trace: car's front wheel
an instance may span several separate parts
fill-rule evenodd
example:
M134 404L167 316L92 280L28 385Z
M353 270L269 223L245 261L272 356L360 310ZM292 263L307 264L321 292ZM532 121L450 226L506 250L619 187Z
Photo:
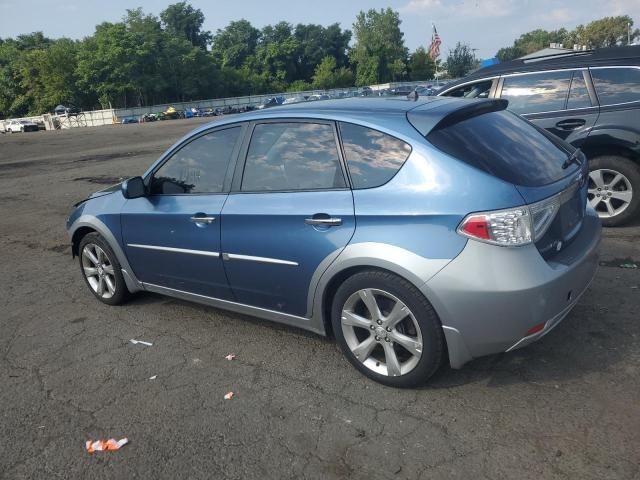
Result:
M358 273L347 279L338 289L334 297L332 309L332 324L335 336L345 356L358 370L373 380L395 387L412 387L423 383L439 369L443 357L444 339L442 328L434 309L423 295L410 283L404 279L388 272L371 270Z
M594 158L589 162L590 171L589 175L588 198L589 203L596 211L600 217L603 225L610 227L623 225L640 213L640 165L627 158L614 155L607 155Z
M113 305L118 305L127 300L130 294L126 286L119 262L107 242L97 233L90 233L83 238L79 246L79 257L80 267L86 284L97 299L106 304Z

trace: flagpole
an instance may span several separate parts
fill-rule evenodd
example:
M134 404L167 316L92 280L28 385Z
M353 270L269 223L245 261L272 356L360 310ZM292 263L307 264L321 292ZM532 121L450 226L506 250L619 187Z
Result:
M439 86L439 78L437 61L437 57L436 57L432 60L434 60L435 68L436 86ZM433 28L432 37L432 46L435 38L434 35L434 32L436 32L436 28L434 23L432 23L432 30Z

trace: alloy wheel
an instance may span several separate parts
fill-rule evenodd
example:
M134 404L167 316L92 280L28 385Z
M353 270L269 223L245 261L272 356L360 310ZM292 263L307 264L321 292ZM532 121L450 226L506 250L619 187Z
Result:
M97 296L104 299L108 299L113 297L116 291L116 281L114 268L108 256L100 246L92 243L87 243L82 250L82 262L83 272L90 286Z
M395 296L382 290L374 289L361 289L351 295L346 301L341 313L341 321L342 331L346 342L353 355L369 369L379 374L389 376L399 376L407 374L415 368L422 355L423 343L422 334L416 318L407 306Z
M618 171L607 169L592 170L589 174L588 199L589 203L596 211L600 217L605 218L613 217L620 214L628 207L631 202L633 194L631 183L627 177Z

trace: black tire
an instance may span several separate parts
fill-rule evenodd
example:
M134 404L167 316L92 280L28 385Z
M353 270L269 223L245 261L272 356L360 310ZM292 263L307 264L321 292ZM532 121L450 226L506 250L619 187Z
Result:
M344 354L353 366L366 376L378 382L392 387L405 388L414 387L425 383L440 367L444 356L445 342L442 327L435 311L426 298L419 292L415 286L406 280L389 272L374 270L366 270L353 275L343 282L335 294L332 305L332 322L333 330L339 346ZM414 368L407 373L397 376L390 376L374 372L358 359L351 350L344 335L341 319L344 305L352 295L363 289L374 289L386 292L394 296L407 306L418 324L422 338L422 350L420 358Z
M640 165L629 158L615 155L606 155L593 158L589 162L589 167L590 171L601 170L608 170L621 173L628 179L633 191L631 202L622 212L612 217L601 217L602 224L607 227L614 227L621 226L638 217L640 210ZM597 210L601 209L603 204L601 204ZM590 183L590 188L594 186Z
M130 298L131 294L128 290L124 278L122 274L121 267L116 256L106 240L102 236L97 233L89 233L82 238L78 248L79 256L79 263L82 276L88 288L95 297L103 303L110 305L119 305L126 302ZM111 297L106 298L98 294L92 286L85 272L83 261L84 250L87 245L96 245L103 251L107 258L109 263L113 268L113 273L112 278L115 279L115 290Z

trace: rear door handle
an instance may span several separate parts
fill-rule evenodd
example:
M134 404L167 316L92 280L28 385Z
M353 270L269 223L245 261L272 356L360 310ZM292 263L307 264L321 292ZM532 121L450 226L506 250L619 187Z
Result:
M192 222L197 223L206 224L210 224L214 223L215 219L215 217L205 216L192 216L191 219Z
M305 224L312 225L335 226L342 225L342 218L305 218Z
M566 120L563 120L556 123L556 127L565 130L573 130L581 127L585 125L587 122L583 119L570 119Z

